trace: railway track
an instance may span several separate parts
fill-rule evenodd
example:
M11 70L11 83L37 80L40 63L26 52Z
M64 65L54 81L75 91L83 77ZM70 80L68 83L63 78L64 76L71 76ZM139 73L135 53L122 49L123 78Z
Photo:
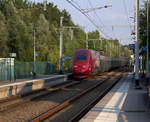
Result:
M80 83L80 81L72 81L68 80L68 81L63 83L52 86L49 86L45 88L31 92L27 94L22 95L14 96L0 100L0 112L2 112L6 110L10 109L17 106L31 101L37 98L50 93L51 92L57 91L63 89L72 85L74 85Z
M65 122L65 121L67 122L68 120L71 121L75 121L75 122L80 119L81 116L80 115L85 115L81 113L83 112L82 111L85 109L89 108L88 106L92 107L91 106L91 104L87 104L87 101L86 99L89 97L88 94L96 94L94 93L95 89L99 89L99 87L103 87L104 83L105 85L107 81L109 81L110 77L108 78L107 78L96 84L81 92L70 99L61 104L56 107L45 112L35 118L30 121L34 122L38 122L42 121L48 117L51 117L44 121L53 121L57 122L61 121ZM110 76L112 77L110 78L115 79L113 78L117 79L113 82L113 86L115 82L121 78L121 74L119 73L117 73ZM102 93L101 91L101 97L105 94L107 90L108 92L108 87L106 91L105 89ZM69 108L75 104L79 104L77 103L81 103L80 105L76 105L71 109L69 111ZM78 114L72 115L75 113L79 113L79 115L78 117ZM77 110L76 112L76 108L79 108L79 110L79 111ZM55 114L55 116L51 116L53 115ZM80 109L84 109L83 110L80 110ZM92 100L91 98L90 102ZM83 101L81 100L84 99ZM86 102L82 102L85 101L86 101ZM69 114L72 113L71 115ZM72 117L73 115L73 119ZM112 88L112 85L111 86ZM85 97L86 96L88 97Z
M61 86L53 87L46 88L31 94L23 96L18 96L11 99L10 98L6 100L0 101L0 121L41 121L50 116L51 117L44 121L60 121L61 119L60 118L62 117L58 117L58 114L63 115L61 116L65 115L65 112L63 113L64 110L77 103L76 101L80 100L80 98L82 98L96 89L101 86L102 87L108 79L113 79L121 77L121 73L114 72L110 72L110 73L104 75L104 74L99 76L90 78L80 81L70 81L66 83L68 84L62 84ZM68 119L66 120L71 120L72 117ZM85 104L83 108L82 106L82 110L85 106ZM73 115L74 116L78 114ZM3 108L2 106L3 103Z
M16 107L16 106L24 104L29 102L37 98L41 97L50 93L53 92L63 89L64 89L70 86L80 83L80 81L68 81L66 82L52 86L47 87L42 89L31 92L27 94L22 95L14 96L4 99L0 100L0 112L3 112L9 109Z

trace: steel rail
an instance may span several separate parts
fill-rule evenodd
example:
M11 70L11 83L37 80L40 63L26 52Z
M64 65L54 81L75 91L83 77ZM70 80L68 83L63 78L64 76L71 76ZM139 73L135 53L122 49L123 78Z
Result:
M3 107L1 104L0 111L1 112L3 112L7 110L15 107L19 105L21 105L25 103L27 103L33 100L42 96L44 96L52 92L54 92L60 90L67 90L65 88L69 87L73 85L79 84L80 82L81 81L77 81L75 82L69 83L60 87L56 88L52 88L50 87L46 89L48 91L43 91L43 92L36 95L34 95L29 98L21 99L17 99L19 100L15 103L7 105L3 105ZM8 101L6 100L8 103L9 101L8 99Z
M71 74L70 76L69 74L67 78L69 80L58 84L55 84L51 86L44 87L40 89L37 89L33 91L28 92L28 93L16 95L17 96L12 96L0 99L0 104L5 102L9 102L14 100L19 99L26 96L36 93L40 91L43 91L48 89L49 88L55 87L68 83L66 82L70 82L69 78L70 80L71 76ZM60 79L62 78L57 77L59 78L55 78L55 80Z
M76 122L80 120L95 104L98 104L96 103L100 100L113 88L123 76L121 73L121 77L120 75L115 82L109 87L103 91L100 95L88 104L81 110L79 110L81 111L77 113L79 114L77 114L68 121L69 122Z
M33 91L23 94L22 94L15 96L11 96L6 98L0 99L0 104L5 102L9 102L14 100L22 98L29 95L34 94L38 92L46 90L50 88L56 87L67 83L71 81L66 81L68 82L63 82L58 84L52 85L54 86L49 86L39 89Z
M69 80L66 82L65 82L53 85L54 86L49 86L44 88L33 91L30 92L25 94L21 95L14 96L3 99L0 100L0 112L2 112L15 107L19 105L23 105L22 104L30 102L30 101L42 96L49 94L50 92L54 92L60 90L66 90L65 88L70 86L73 85L77 84L80 82L78 81L77 80L75 84L73 83L74 84L70 83L70 82L74 82L76 81ZM29 97L30 96L34 96L30 98L26 98L24 97ZM10 102L12 102L14 103L6 104ZM105 73L101 73L103 77L103 75ZM53 88L55 87L61 87L59 88ZM34 94L38 94L38 95L35 96ZM65 84L67 83L69 82L69 83L70 84ZM40 92L43 92L39 94L38 93ZM13 102L16 101L18 102ZM62 85L64 86L61 86ZM46 90L48 91L45 91Z
M103 80L101 81L103 82L98 83L91 87L83 91L69 99L61 104L43 113L29 121L32 122L39 122L51 116L57 112L65 108L70 105L72 104L70 103L72 103L76 100L80 98L82 96L91 91L102 84L106 81L110 79L112 76L107 76L109 77Z

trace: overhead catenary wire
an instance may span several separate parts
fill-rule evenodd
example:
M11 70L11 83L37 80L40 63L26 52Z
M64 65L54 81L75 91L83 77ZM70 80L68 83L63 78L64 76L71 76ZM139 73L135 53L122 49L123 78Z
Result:
M104 25L102 21L96 12L96 10L94 10L94 12L99 21L102 25ZM89 4L91 7L92 9L93 7L93 6L90 0L88 0ZM103 31L100 27L99 29L104 33L105 33L104 30Z
M104 26L104 24L96 12L96 10L93 10L100 23ZM92 9L93 7L93 6L90 0L88 0L89 4L91 7ZM112 36L113 34L116 39L116 37L114 31L112 29ZM100 30L104 33L105 33L104 30ZM100 29L102 29L101 27Z
M74 2L81 10L82 8L81 7L76 1L72 0L70 1Z
M96 10L93 10L93 11L101 24L104 26L104 24L96 12ZM92 9L93 7L93 6L90 0L88 0L89 4L91 7ZM112 36L113 34L116 39L116 36L113 29L112 30ZM104 30L100 30L103 31L104 33ZM101 29L101 28L100 27L100 29Z
M102 25L104 25L100 18L96 12L96 10L93 10L99 21ZM91 7L92 9L93 7L93 6L90 0L88 0L89 4Z
M79 10L81 13L85 13L84 14L85 15L89 16L90 19L91 17L90 16L87 12L86 15L85 12L83 12L81 6L75 1L73 0L69 1L71 2L72 1L74 3L78 6L80 10ZM91 19L93 22L95 21ZM82 12L81 12L81 11L82 11Z
M98 18L99 21L104 26L104 24L101 19L98 15L97 13L96 10L93 11L96 17ZM115 34L112 26L112 34L116 38L116 35ZM90 0L88 0L89 4L91 6L91 8L93 8L93 6ZM112 49L112 44L110 45L110 48ZM110 51L110 55L111 55L111 51ZM100 29L102 29L100 28ZM102 30L101 30L102 31ZM104 32L104 31L103 31Z
M79 4L74 0L72 0L69 2L73 1L72 2L79 7L82 12L88 16L90 17L88 18L92 18L86 11L86 13L83 11L81 10L83 10ZM93 10L93 11L95 15L98 19L101 24L101 25L105 26L104 25L102 21L96 12L96 10ZM105 31L101 29L103 28L99 28L102 26L99 26L98 30L105 36L108 37L108 35L104 32ZM111 31L113 36L116 38L117 38L115 34L113 28ZM91 1L88 0L90 7L93 8L93 6L91 2ZM96 21L94 22L94 20L91 20L95 23L96 23ZM113 38L111 37L109 36L109 38Z
M126 14L128 24L130 25L130 33L132 33L131 24L129 21L129 17L127 8L126 4L127 3L123 0L123 3ZM131 35L130 36L131 38Z
M70 4L76 9L84 15L98 30L100 30L100 32L106 36L108 38L112 38L106 34L103 32L102 32L98 26L89 16L89 15L86 14L82 11L80 6L78 4L78 8L75 4L71 3L75 1L71 0L65 0ZM76 2L76 4L77 4L77 3Z

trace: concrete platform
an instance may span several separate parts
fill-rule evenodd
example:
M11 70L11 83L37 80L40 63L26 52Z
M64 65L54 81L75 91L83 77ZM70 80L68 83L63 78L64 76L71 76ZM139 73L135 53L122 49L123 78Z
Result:
M150 122L150 111L148 95L147 90L147 86L144 85L144 81L142 79L140 84L142 88L143 89L135 89L135 83L133 79L132 80L133 76L132 74L128 74L123 78L121 80L106 96L89 111L80 121L81 122Z
M56 85L57 84L67 81L67 79L70 74L65 74L63 75L54 75L42 76L36 79L21 79L14 82L2 81L0 83L0 99L4 99L11 96L20 95L28 93L32 91L47 87L48 86Z

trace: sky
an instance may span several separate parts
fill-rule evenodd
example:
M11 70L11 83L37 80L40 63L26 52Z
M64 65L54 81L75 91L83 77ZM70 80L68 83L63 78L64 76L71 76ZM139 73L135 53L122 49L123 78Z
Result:
M135 4L136 0L112 0L112 8L108 8L96 9L98 10L88 12L88 14L92 20L97 26L101 26L101 29L100 27L102 37L104 37L108 39L111 38L115 39L115 38L119 39L120 43L122 44L126 44L133 43L133 40L129 39L132 38L131 33L133 31L134 27L134 19L131 17L134 17ZM85 29L84 29L86 32L91 31L93 31L97 29L89 20L70 4L65 0L47 0L47 2L51 2L55 5L61 10L66 9L69 13L74 23L85 27ZM92 8L103 7L111 4L110 0L72 0L76 5L81 6L79 7L83 9ZM39 2L43 2L43 0L34 0L32 1ZM120 27L120 25L122 26L122 25L126 27ZM140 1L140 5L142 4L141 0Z

